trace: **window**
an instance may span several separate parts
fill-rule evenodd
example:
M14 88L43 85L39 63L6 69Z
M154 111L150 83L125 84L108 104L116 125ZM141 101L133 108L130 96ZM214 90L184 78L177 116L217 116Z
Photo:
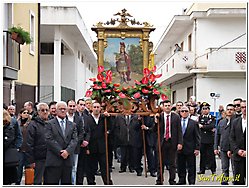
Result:
M183 51L184 43L183 41L181 44L181 51Z
M32 41L30 45L30 54L34 55L35 53L35 15L30 9L30 36Z
M192 87L188 87L187 90L187 101L192 95L193 97L193 85Z
M82 54L81 58L81 62L84 63L84 58Z
M176 103L176 91L173 91L172 94L172 99L173 101L172 102L173 104Z
M78 59L80 59L80 51L78 51Z
M41 54L54 54L54 43L41 43ZM65 44L61 43L61 55L64 55L64 45Z
M192 49L192 35L191 33L188 37L188 51L191 51Z

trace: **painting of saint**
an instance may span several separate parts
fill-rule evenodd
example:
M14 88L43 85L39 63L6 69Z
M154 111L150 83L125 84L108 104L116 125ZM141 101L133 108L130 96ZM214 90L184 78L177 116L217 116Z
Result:
M107 48L105 49L104 58L104 66L106 70L107 70L111 69L113 73L113 82L122 84L123 86L134 85L134 80L141 80L142 76L143 64L143 59L142 52L141 48L139 44L139 38L127 38L123 40L119 38L108 38L107 42L108 42Z

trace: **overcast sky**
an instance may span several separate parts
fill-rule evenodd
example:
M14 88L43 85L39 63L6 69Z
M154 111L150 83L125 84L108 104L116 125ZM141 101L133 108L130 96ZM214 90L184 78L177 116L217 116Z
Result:
M143 2L139 0L132 1L128 0L124 1L111 0L105 1L107 0L103 0L81 1L83 0L76 2L74 1L70 2L66 1L55 3L54 2L50 3L41 3L41 5L77 6L82 17L92 38L93 42L97 40L95 32L91 31L91 27L95 24L99 22L104 22L108 21L112 18L114 18L113 14L120 12L124 7L138 22L148 22L153 25L157 29L151 33L151 37L150 41L152 41L155 46L173 17L175 15L181 15L184 8L188 8L192 5L192 1L157 1L159 0L152 1L144 0Z

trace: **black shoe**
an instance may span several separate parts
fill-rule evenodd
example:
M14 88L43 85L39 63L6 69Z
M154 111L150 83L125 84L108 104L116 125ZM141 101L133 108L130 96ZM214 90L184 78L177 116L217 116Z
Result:
M136 172L132 169L129 169L130 174L131 173L132 173Z
M99 170L95 172L95 175L100 176L101 175L101 171Z
M176 185L176 182L174 181L170 181L169 184L172 185Z
M196 173L198 174L205 174L205 171L200 171L198 172Z
M142 172L137 172L137 176L142 176Z
M186 185L186 182L179 182L177 183L175 184L177 185Z
M150 174L152 177L156 177L156 173L155 172L151 172Z
M127 171L123 169L124 170L120 170L119 173L123 173Z
M162 185L164 184L160 182L156 182L155 186L156 185Z

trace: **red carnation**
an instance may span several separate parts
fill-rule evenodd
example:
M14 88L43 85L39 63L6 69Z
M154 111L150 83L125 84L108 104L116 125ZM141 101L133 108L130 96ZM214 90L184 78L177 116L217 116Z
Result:
M112 71L110 70L109 69L106 73L106 75L112 77Z
M143 87L142 92L146 94L149 93L149 90L148 90L144 88Z
M153 89L153 93L157 95L161 93L158 91L159 90Z
M168 98L166 95L162 94L161 96L162 100L167 100Z
M104 66L98 66L98 73L100 73L104 71Z
M143 77L142 81L141 79L142 84L148 84L149 79L147 77Z
M104 80L104 76L102 74L98 74L97 77L98 80L102 82Z
M126 95L121 92L122 93L119 93L120 98L126 98Z
M138 92L134 94L134 98L140 98L141 96L139 92Z
M154 82L156 79L155 75L153 74L152 73L149 77L149 80L152 82Z
M106 83L110 83L112 81L112 77L107 75L106 78Z
M87 90L85 96L87 97L91 97L92 95L92 91L91 90Z
M141 84L138 80L134 80L135 84L140 85Z
M116 83L112 85L115 87L119 87L120 85L120 83Z
M91 78L88 80L95 82L96 80L96 78Z
M144 68L143 72L144 76L148 76L150 74L150 70L148 68Z

